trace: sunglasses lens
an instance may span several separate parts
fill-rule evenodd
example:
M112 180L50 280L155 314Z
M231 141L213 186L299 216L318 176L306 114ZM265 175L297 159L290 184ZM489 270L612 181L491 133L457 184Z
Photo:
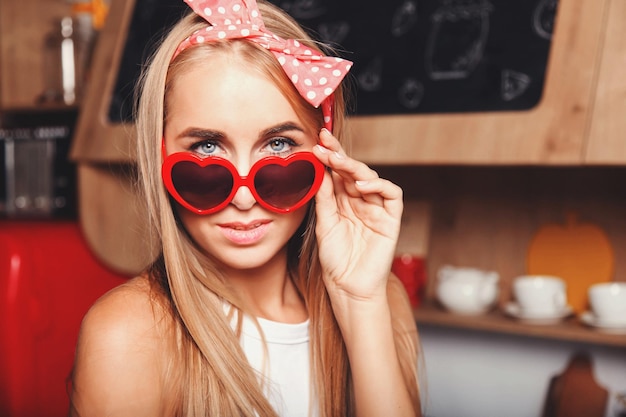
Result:
M286 166L281 166L276 164L268 165L260 169L255 175L254 184L256 190L258 194L267 204L280 209L286 209L294 206L307 196L314 182L315 176L315 169L311 162L303 160L293 162Z
M171 170L171 174L172 182L177 192L187 203L196 208L202 210L209 210L223 203L229 196L233 188L233 178L230 172L226 167L219 165L210 165L202 167L193 162L187 161L182 161L175 163Z

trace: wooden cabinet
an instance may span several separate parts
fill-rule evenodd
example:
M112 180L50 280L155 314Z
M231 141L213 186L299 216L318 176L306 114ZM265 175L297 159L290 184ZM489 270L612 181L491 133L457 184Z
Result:
M376 164L546 164L560 165L579 164L611 159L614 163L626 163L626 123L624 98L626 82L621 73L626 60L626 41L621 25L625 17L625 2L617 0L600 0L592 2L581 0L560 0L555 25L545 83L543 100L534 108L526 111L367 117L355 117L351 123L353 150L357 158ZM594 122L590 134L589 127L592 117Z

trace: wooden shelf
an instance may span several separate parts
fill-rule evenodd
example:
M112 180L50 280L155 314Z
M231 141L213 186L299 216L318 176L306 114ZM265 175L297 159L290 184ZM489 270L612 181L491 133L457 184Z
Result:
M418 325L424 324L461 329L466 329L533 337L589 343L593 344L626 347L626 334L617 334L595 330L581 323L577 317L573 316L558 323L547 325L526 323L507 316L502 312L498 310L479 316L464 316L448 312L435 303L429 301L413 311Z

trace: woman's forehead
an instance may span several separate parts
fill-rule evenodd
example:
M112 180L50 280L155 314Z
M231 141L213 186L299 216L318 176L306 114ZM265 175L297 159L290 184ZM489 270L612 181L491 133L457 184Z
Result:
M198 65L180 74L172 85L168 98L168 125L175 130L185 129L190 126L205 127L226 131L240 132L252 130L257 131L287 121L302 124L300 116L275 82L250 69L238 62L232 62L226 57L221 57L208 66Z

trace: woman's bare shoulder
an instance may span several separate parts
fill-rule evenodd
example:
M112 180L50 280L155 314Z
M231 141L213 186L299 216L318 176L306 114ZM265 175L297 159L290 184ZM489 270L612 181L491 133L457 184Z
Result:
M79 340L79 347L86 346L101 349L116 349L141 350L143 356L153 353L158 355L160 345L165 338L165 334L169 329L169 315L157 291L153 290L147 278L142 276L134 278L104 294L90 309L83 320Z
M152 309L154 294L151 284L145 276L139 276L129 280L123 284L116 287L103 295L96 301L87 314L86 318L90 318L94 316L101 318L114 318L126 314L140 314L140 318L144 318L144 314L149 317Z
M80 414L91 415L159 415L162 404L162 390L160 384L167 366L166 361L166 313L154 299L154 295L146 278L135 278L105 294L92 307L83 320L77 346L73 379L72 405Z
M146 278L142 277L137 277L111 290L99 298L89 310L85 316L81 328L81 337L86 333L95 336L103 335L132 338L140 335L144 337L159 331L158 323L164 319L165 311L162 306L155 298L155 294Z

